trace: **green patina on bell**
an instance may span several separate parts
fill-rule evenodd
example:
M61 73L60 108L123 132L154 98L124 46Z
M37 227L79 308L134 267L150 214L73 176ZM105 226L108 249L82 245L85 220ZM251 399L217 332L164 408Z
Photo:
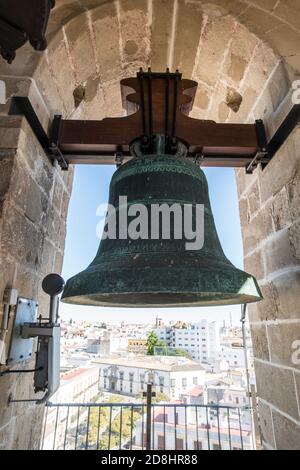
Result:
M182 155L167 155L159 152L154 155L139 155L119 168L113 176L110 187L109 203L118 208L119 196L127 196L128 206L138 203L144 204L148 209L153 204L197 204L205 205L204 218L204 247L196 251L186 251L186 238L179 240L172 237L168 239L102 239L96 257L87 269L68 280L62 298L63 302L83 305L131 307L147 307L212 306L242 304L257 302L263 298L255 278L243 271L236 269L224 254L216 230L211 208L206 177L201 169Z

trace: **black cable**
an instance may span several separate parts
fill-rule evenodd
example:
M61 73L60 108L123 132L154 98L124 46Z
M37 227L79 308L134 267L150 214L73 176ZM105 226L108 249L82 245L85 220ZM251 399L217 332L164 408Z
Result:
M44 367L40 367L36 369L20 370L8 370L1 373L0 372L0 377L11 374L26 373L32 373L40 371L44 369Z

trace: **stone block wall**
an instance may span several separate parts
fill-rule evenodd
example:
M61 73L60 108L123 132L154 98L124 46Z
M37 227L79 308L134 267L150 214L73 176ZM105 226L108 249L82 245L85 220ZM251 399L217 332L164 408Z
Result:
M0 117L0 288L0 322L2 318L3 306L3 292L6 287L17 288L20 296L37 299L39 306L39 315L48 316L48 297L42 293L41 285L43 277L50 272L61 273L66 231L66 219L73 175L72 169L68 172L62 172L48 160L24 118L8 116L4 113ZM38 449L41 437L44 407L30 403L8 404L9 395L18 400L35 398L33 387L33 374L17 374L0 377L0 449ZM35 366L31 360L12 368L26 369Z
M285 144L264 171L258 169L253 176L247 176L243 170L237 172L240 208L245 260L245 268L257 277L264 296L264 301L248 307L253 342L259 407L263 441L266 448L277 449L299 449L300 443L300 230L300 126L298 126Z

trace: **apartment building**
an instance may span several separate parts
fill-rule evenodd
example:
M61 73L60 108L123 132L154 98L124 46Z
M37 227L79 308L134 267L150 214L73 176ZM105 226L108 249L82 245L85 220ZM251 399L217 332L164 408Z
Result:
M175 326L156 328L154 331L160 340L165 341L168 347L178 349L182 349L188 353L189 353L193 360L199 363L210 364L214 364L218 358L218 353L220 350L220 342L219 327L217 322L209 322L206 320L202 320L201 322L187 325L187 327L179 328Z
M132 353L139 354L146 354L147 350L147 339L145 338L128 338L128 340L127 351Z
M111 392L134 396L146 390L147 383L152 383L156 391L164 394L172 399L176 399L195 387L204 383L205 375L205 369L199 364L194 361L181 357L149 356L139 356L135 358L130 357L106 358L97 359L95 362L100 369L99 379L101 389Z

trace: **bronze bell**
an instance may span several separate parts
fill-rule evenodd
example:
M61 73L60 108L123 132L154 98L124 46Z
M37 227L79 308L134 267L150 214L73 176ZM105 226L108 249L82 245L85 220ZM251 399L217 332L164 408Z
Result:
M207 181L203 171L184 156L186 148L182 145L176 155L163 154L159 146L155 155L143 155L136 147L133 151L135 158L122 166L113 175L110 187L109 203L116 208L116 213L120 213L119 196L127 196L128 207L134 204L142 204L150 210L153 204L179 204L182 208L186 203L194 208L196 204L204 205L204 246L199 250L186 250L187 239L183 236L180 240L176 238L173 230L169 239L162 239L162 232L157 239L106 238L101 240L97 255L87 269L68 280L62 298L63 302L84 305L130 307L183 307L231 305L257 302L263 298L255 278L243 271L236 269L225 256L218 237L210 205ZM193 211L193 224L196 215ZM148 218L150 228L152 219Z

